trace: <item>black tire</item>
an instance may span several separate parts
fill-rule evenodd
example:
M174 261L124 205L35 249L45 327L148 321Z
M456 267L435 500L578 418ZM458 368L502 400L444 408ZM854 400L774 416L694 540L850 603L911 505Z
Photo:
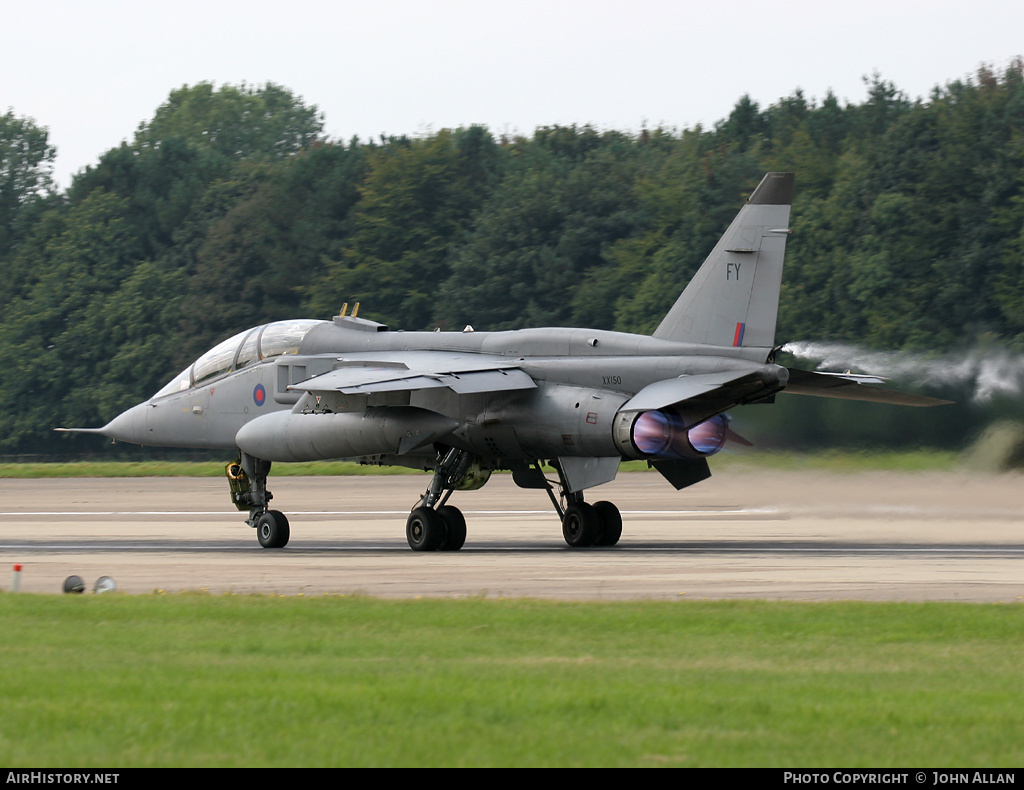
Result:
M282 548L287 545L290 538L290 529L288 520L284 514L279 511L271 510L263 514L257 521L256 527L259 543L265 548Z
M445 538L446 534L445 524L441 517L432 509L424 507L417 507L411 511L407 521L407 539L410 546L414 551L433 551L438 549Z
M597 515L601 532L600 539L594 544L602 546L615 546L620 539L622 531L622 520L620 512L612 502L600 501L593 504L593 508Z
M436 509L436 513L444 523L446 535L438 549L444 551L456 551L461 549L465 542L467 534L466 522L463 514L457 507L444 505Z
M592 506L584 502L578 502L570 505L566 508L562 523L563 536L567 544L572 547L585 547L592 546L601 536L600 524L597 514Z

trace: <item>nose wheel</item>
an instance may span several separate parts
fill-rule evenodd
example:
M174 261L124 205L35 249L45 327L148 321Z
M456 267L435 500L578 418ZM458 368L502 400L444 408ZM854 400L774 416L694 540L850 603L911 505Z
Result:
M268 510L257 519L256 527L259 544L265 548L282 548L288 543L290 536L290 530L289 523L285 515L279 511L273 510Z

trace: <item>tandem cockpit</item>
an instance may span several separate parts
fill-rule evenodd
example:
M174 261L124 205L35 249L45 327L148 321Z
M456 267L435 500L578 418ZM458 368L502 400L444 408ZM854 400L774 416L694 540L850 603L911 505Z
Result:
M315 327L330 322L313 319L298 319L264 324L237 334L220 343L202 355L155 394L153 400L205 385L232 372L287 354L297 354L304 337Z

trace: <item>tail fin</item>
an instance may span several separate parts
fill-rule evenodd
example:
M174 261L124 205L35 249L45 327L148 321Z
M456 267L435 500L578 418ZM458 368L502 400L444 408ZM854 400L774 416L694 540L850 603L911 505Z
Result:
M786 240L793 192L794 173L773 172L766 175L681 295L653 334L654 338L721 346L766 349L766 354L773 347Z

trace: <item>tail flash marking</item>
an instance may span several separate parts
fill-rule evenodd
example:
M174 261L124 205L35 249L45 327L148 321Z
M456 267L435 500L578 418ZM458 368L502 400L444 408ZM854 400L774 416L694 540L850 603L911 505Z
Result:
M745 322L738 322L736 325L732 347L740 347L742 344L745 327Z

